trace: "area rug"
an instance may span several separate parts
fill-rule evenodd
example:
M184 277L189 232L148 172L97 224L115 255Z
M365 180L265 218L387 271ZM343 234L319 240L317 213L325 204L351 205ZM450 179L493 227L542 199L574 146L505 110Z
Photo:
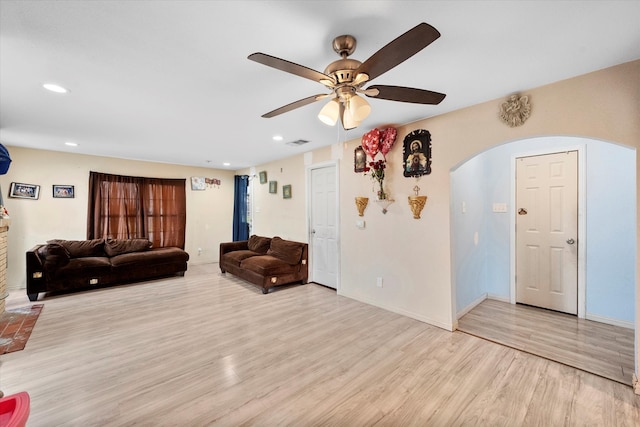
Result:
M34 327L39 315L43 308L43 304L37 304L8 310L0 315L0 355L17 351L24 349Z

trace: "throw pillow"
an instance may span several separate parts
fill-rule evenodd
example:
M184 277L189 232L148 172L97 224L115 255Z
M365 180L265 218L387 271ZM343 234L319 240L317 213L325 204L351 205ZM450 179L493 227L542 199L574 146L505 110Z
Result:
M107 239L105 243L105 250L106 254L110 257L117 255L134 252L138 252L145 251L151 248L152 244L148 239Z
M255 252L262 254L266 254L270 247L271 242L271 238L252 235L248 241L248 249Z
M70 257L68 252L62 245L53 243L41 246L38 250L38 255L42 261L44 269L49 272L66 265L69 263Z
M267 254L280 259L292 265L298 264L301 259L303 251L303 244L296 242L284 240L276 236L271 239L271 244Z
M47 241L48 244L54 243L59 244L67 250L71 258L94 257L105 257L104 246L104 239L78 240L65 240L55 239Z

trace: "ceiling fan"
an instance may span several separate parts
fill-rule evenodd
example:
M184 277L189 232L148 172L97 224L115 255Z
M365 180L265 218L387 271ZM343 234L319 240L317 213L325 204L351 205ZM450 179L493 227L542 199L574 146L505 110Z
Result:
M259 52L249 55L247 59L323 84L331 93L319 94L304 98L264 114L262 117L270 118L326 98L331 99L321 110L318 117L322 122L332 126L340 119L344 130L356 128L367 117L371 110L370 106L360 94L373 98L421 104L438 104L447 96L441 93L420 89L397 86L377 85L362 88L366 83L395 67L420 51L437 39L441 35L435 28L425 23L421 23L383 47L364 62L348 58L355 50L357 40L349 34L336 37L333 42L333 50L342 57L328 65L323 73L295 63Z

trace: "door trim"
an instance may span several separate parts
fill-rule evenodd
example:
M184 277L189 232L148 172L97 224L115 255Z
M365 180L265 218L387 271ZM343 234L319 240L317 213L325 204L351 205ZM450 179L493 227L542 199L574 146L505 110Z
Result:
M341 258L340 253L341 243L340 220L340 182L339 177L340 173L339 160L332 160L330 161L322 162L306 166L305 171L305 189L306 187L305 219L307 234L307 240L309 248L309 263L308 267L309 273L309 282L314 282L313 271L313 245L311 241L312 236L311 229L311 216L312 186L311 174L313 170L329 167L334 167L336 187L336 208L335 217L336 221L337 257L336 273L337 271L336 284L336 292L339 293L341 281Z
M577 314L578 318L585 318L586 312L586 285L585 281L586 273L586 259L585 255L587 238L586 233L586 220L585 216L586 200L586 144L580 144L565 147L561 150L545 149L546 150L528 151L512 154L510 161L510 179L511 185L510 204L513 208L510 217L510 293L509 302L516 305L516 215L515 211L516 201L516 159L522 157L535 156L572 151L577 151L578 173L578 181L577 185L578 193L578 257L577 261L578 287L578 299Z

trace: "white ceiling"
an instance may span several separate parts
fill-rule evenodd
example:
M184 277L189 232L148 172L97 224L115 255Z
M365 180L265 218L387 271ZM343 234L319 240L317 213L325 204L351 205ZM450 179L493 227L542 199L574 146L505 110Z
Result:
M640 58L640 1L222 1L22 1L0 0L0 142L7 145L235 170L268 162L360 136L374 127L404 124L603 68ZM439 106L402 103L368 98L373 111L358 129L348 131L324 125L315 117L325 102L321 101L267 120L261 114L308 96L326 92L321 84L247 60L249 54L260 51L320 71L338 57L330 46L335 35L352 34L358 43L352 58L364 61L384 45L422 21L437 28L442 36L418 54L376 79L373 83L421 88L448 94ZM71 90L63 96L45 91L40 85L53 81ZM285 143L300 139L312 141L300 148ZM283 135L283 142L272 141L272 135ZM66 140L79 144L74 148L64 146Z

